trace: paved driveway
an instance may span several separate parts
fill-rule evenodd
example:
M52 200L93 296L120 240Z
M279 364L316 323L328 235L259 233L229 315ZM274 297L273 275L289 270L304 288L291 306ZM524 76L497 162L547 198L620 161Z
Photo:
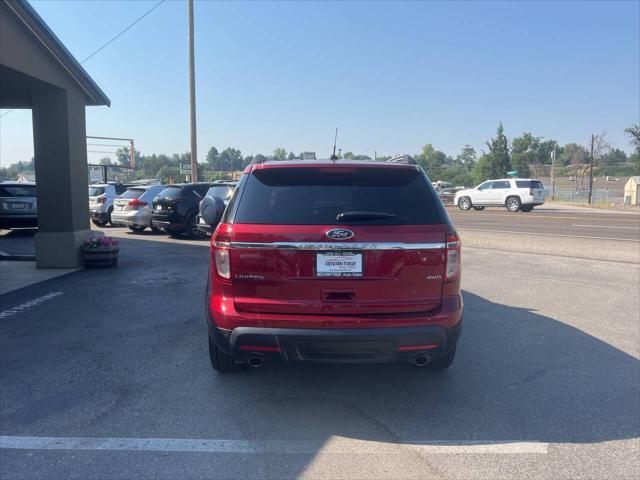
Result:
M216 376L208 364L203 294L209 256L206 242L160 241L123 239L120 266L110 271L85 270L0 297L0 460L0 478L236 478L636 478L639 470L640 391L638 265L492 251L472 248L463 250L465 323L456 364L442 375L403 365L361 366L303 366L274 364L233 376Z

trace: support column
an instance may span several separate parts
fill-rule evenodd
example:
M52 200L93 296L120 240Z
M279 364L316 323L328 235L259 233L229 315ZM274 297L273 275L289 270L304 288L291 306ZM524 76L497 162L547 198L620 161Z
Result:
M38 217L38 232L35 237L36 253L36 264L38 268L66 268L83 266L81 247L83 242L91 233L89 222L87 161L86 153L85 104L83 98L73 92L52 88L47 88L33 93L32 104L35 168L37 187Z

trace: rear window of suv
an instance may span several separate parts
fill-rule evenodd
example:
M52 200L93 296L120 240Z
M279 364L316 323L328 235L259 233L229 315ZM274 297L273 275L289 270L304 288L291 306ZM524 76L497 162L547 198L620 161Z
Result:
M125 199L130 199L139 198L145 191L145 189L135 188L130 188L120 195L120 198Z
M36 197L36 189L34 185L18 185L16 186L0 186L0 197Z
M517 188L527 188L542 189L544 188L541 182L537 180L516 180L516 184Z
M180 198L182 190L182 186L174 186L172 187L168 187L162 190L158 195L159 197L163 198L172 199L176 199Z
M352 212L342 223L355 225L436 224L443 222L424 175L418 170L402 168L355 168L338 166L319 168L296 167L292 168L281 167L256 170L248 178L235 214L234 223L249 224L320 225L341 223L336 218L342 213ZM370 215L354 215L363 211ZM370 213L385 214L376 217Z

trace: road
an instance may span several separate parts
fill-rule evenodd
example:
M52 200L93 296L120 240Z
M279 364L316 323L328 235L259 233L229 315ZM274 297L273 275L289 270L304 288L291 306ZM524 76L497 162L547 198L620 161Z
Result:
M465 323L454 367L440 375L405 365L357 366L303 366L272 364L234 376L215 375L208 364L202 295L209 260L208 243L122 234L120 265L115 269L82 271L1 296L0 321L0 478L394 478L475 479L498 478L636 478L640 467L640 330L639 265L464 247L463 293L465 302Z
M455 225L461 230L503 233L525 233L542 237L547 236L581 238L600 240L614 240L640 242L640 210L636 214L624 213L603 210L542 206L534 208L531 213L511 213L502 208L489 208L482 211L473 210L464 212L454 207L449 207L448 211Z

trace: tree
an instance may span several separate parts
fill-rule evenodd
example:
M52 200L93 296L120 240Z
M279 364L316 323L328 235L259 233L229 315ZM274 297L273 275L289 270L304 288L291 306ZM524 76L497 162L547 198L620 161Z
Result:
M287 153L285 149L279 147L273 150L273 159L276 160L286 160L287 156Z
M115 154L116 158L117 165L127 167L131 167L130 151L129 147L123 147L117 149ZM143 157L140 151L136 150L134 155L136 168L141 168L143 161Z
M220 160L221 166L220 170L227 171L241 170L243 167L243 158L240 150L228 147L220 154Z
M296 158L295 154L292 152L290 152L288 156L288 160L295 160Z
M513 153L511 159L511 169L517 171L519 176L524 177L528 177L531 173L529 165L537 164L538 163L535 151L526 151L522 152Z
M508 141L504 133L504 128L500 121L496 131L496 137L487 141L488 152L482 155L474 167L474 177L480 181L488 179L500 178L505 176L507 172L511 170L511 158L509 148Z
M456 161L466 166L472 167L477 160L477 155L475 149L469 146L465 146L460 154L456 157Z
M113 164L110 158L106 157L104 157L100 159L98 163L101 165L113 165Z
M215 168L218 166L219 158L219 153L215 146L212 146L209 150L206 156L206 161L209 167L214 170L219 170L219 168Z
M496 178L495 171L492 165L492 160L489 155L483 152L476 162L472 171L472 177L475 183L478 184L484 181L489 179Z
M426 170L428 174L433 174L432 172L436 171L444 164L451 163L451 160L445 153L435 149L432 144L427 144L423 146L422 152L415 156L416 161Z
M635 152L634 152L636 156L640 156L640 125L636 124L628 127L624 130L630 137L630 142L635 148Z
M587 149L582 146L575 143L571 143L563 146L562 148L562 152L559 156L558 159L562 165L570 166L568 165L574 166L584 164L589 162L590 153Z

